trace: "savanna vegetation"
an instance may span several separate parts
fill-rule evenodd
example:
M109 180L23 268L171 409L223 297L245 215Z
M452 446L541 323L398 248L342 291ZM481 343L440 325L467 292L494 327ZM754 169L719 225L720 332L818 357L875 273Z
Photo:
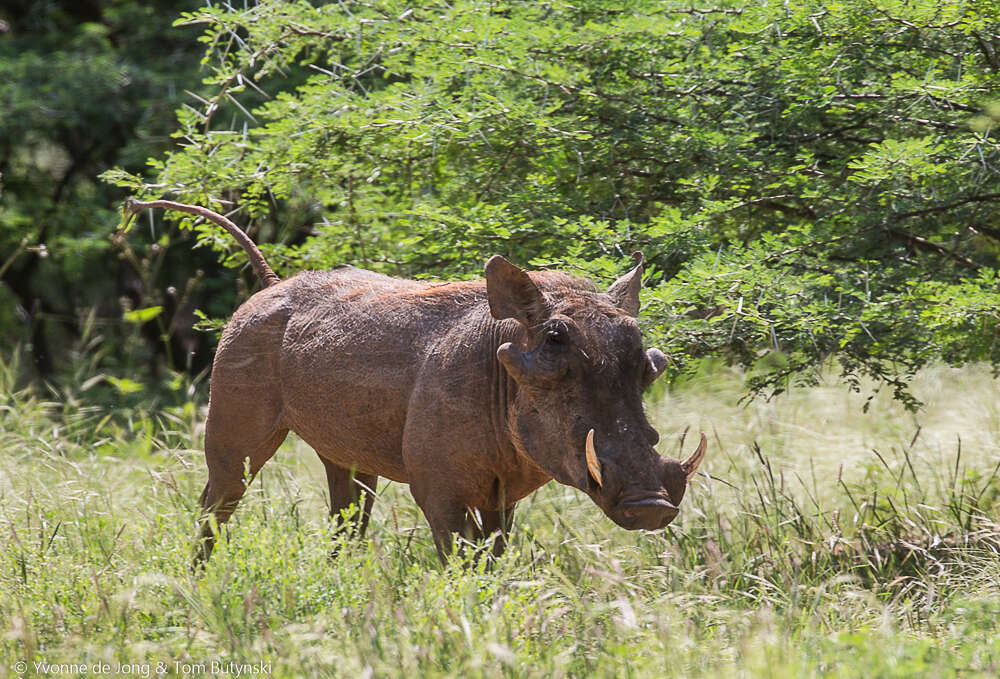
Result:
M268 663L274 676L996 676L999 597L997 393L1000 230L1000 3L987 1L720 2L240 2L22 1L0 7L0 676L45 663L164 662L170 674L195 674L200 662ZM710 453L677 521L665 531L630 533L617 528L578 492L551 484L520 505L510 550L496 565L438 565L427 527L403 487L380 487L370 541L334 545L320 470L302 442L289 441L258 477L204 573L189 572L197 496L204 479L200 439L211 351L220 323L257 285L240 251L214 226L176 215L142 214L126 230L117 208L128 195L203 204L244 225L280 274L350 263L397 276L478 277L485 258L497 252L524 266L558 268L607 282L626 269L633 249L648 258L642 320L647 338L670 358L669 377L650 392L647 405L668 454L684 427L710 432Z
M313 452L290 439L254 482L203 573L190 572L196 500L204 479L197 403L118 419L63 392L56 401L12 390L5 374L0 466L0 554L0 675L13 676L13 663L51 663L167 663L170 676L184 676L180 663L270 663L271 676L802 677L992 677L1000 662L997 628L1000 600L997 514L1000 413L995 382L983 370L934 368L918 374L913 391L929 405L915 416L882 394L863 415L863 400L836 383L794 391L771 403L738 404L746 386L738 373L716 370L661 398L648 409L670 453L686 424L712 434L705 476L692 484L679 519L664 531L633 533L614 526L578 491L551 483L520 504L509 550L491 570L454 561L442 569L425 520L402 485L380 486L367 541L338 543L328 518L325 476Z

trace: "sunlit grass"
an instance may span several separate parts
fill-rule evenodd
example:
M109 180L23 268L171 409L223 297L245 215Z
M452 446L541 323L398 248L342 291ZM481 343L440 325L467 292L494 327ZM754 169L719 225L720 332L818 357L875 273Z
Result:
M129 422L63 399L45 401L25 393L0 394L0 677L22 660L71 663L162 662L170 675L214 662L269 663L273 676L575 676L840 676L994 676L1000 661L1000 572L996 466L1000 461L997 386L981 368L933 369L919 376L915 390L928 406L914 415L879 397L866 415L862 399L836 383L741 407L740 376L721 371L667 394L648 410L662 433L661 453L677 455L677 438L686 427L709 434L709 454L676 522L667 531L634 533L617 528L581 493L552 483L518 505L510 551L491 569L457 562L440 567L424 520L404 486L384 483L379 489L369 540L341 545L335 559L321 464L304 444L291 438L255 481L203 574L189 571L196 501L205 477L194 406L144 415L137 411Z

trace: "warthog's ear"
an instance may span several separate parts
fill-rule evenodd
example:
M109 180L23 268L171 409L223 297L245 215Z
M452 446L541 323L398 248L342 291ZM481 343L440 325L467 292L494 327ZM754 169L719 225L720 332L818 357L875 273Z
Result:
M644 389L653 383L663 372L667 365L668 360L665 354L657 348L651 348L646 351L646 355L648 363L643 385Z
M536 325L546 317L546 306L543 296L530 278L528 274L499 255L493 255L484 266L487 289L487 294L491 315L498 320L513 318L529 327Z
M643 254L635 251L632 256L637 265L630 271L615 281L606 293L618 307L633 317L637 316L639 312L639 291L642 285L643 261Z

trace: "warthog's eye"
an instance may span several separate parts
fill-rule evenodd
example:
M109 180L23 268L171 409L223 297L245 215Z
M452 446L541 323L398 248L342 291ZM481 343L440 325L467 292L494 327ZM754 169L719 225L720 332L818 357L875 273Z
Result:
M543 354L548 356L552 360L562 361L566 356L566 349L573 344L573 336L565 323L558 319L554 319L542 328L543 337L540 348Z

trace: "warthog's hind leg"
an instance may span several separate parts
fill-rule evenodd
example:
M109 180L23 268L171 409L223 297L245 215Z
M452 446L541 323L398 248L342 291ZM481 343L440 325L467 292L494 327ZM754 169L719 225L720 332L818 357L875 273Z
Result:
M338 535L345 532L352 537L364 537L369 521L378 479L376 475L358 473L339 466L320 455L326 471L330 496L330 516L336 520L338 527ZM345 513L353 504L358 510L351 513L345 518ZM362 494L364 498L363 504L361 500Z
M199 500L203 513L199 523L199 536L193 564L198 566L208 559L214 546L217 527L229 519L243 495L249 482L273 455L288 433L287 429L254 417L255 413L244 407L243 412L233 413L234 417L227 417L226 409L212 403L206 425L205 451L209 477Z

